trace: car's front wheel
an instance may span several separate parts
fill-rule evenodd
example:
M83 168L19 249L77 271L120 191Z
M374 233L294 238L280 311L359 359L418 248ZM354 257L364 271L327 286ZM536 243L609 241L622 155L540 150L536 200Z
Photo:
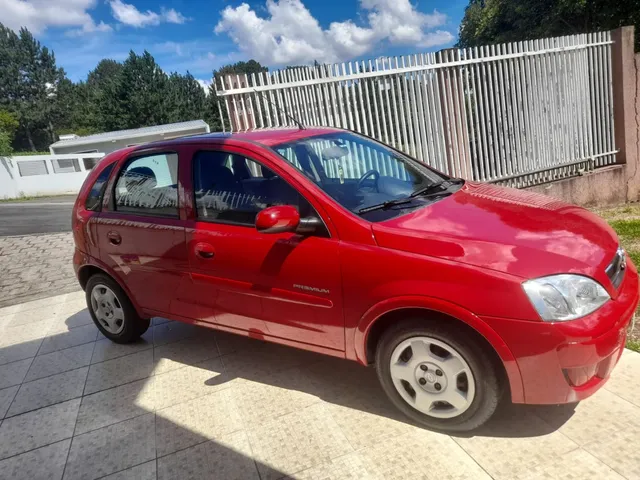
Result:
M484 423L493 415L500 399L500 385L495 366L481 345L474 344L472 338L446 326L425 324L421 322L410 322L390 329L381 338L376 354L376 366L379 379L385 391L393 403L406 415L427 427L440 430L461 432L475 429Z
M85 288L87 305L94 322L103 335L117 343L129 343L134 341L147 331L150 324L150 319L144 319L139 316L126 294L115 281L105 274L95 274L89 278Z

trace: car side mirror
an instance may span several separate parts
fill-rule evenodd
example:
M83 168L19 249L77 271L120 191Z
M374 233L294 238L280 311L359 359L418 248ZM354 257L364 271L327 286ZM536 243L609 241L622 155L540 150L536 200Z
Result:
M296 232L301 220L298 211L293 207L288 205L268 207L262 210L257 214L255 224L258 232L265 233L273 233Z

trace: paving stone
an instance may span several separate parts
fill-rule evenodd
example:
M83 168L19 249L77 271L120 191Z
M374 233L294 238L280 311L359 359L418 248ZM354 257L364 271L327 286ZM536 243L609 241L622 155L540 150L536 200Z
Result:
M218 480L241 480L260 479L255 463L252 457L251 447L245 432L237 432L221 438L192 447L158 459L158 480L197 480L211 478Z
M53 332L44 339L37 355L42 355L56 351L87 343L94 342L97 338L99 331L95 325L86 325L62 332Z
M65 402L20 415L4 420L0 426L0 458L5 458L71 437L73 432L77 414L80 403L80 398Z
M99 335L98 340L95 345L91 362L92 364L102 362L153 348L152 335L153 335L150 328L142 337L133 343L125 344L119 344L114 342L109 339Z
M73 237L71 232L64 233L32 235L11 237L0 237L0 256L1 260L0 267L17 265L15 268L0 268L7 283L0 286L0 307L4 307L34 300L43 296L50 297L53 289L56 295L63 293L80 289L71 264L74 250ZM47 303L46 299L41 303Z
M231 384L224 373L224 369L220 359L213 359L194 366L188 366L162 374L153 376L150 380L151 393L156 408L160 409L196 398L204 396L226 388L230 388Z
M19 384L15 386L11 387L0 390L0 419L4 418L19 388Z
M47 377L27 383L23 383L14 399L6 416L12 416L82 396L84 385L88 370L88 367L83 367L78 369Z
M80 434L139 416L153 411L155 407L153 400L154 396L150 394L149 379L143 379L96 393L84 396L79 411L75 433Z
M154 414L148 414L74 437L71 446L64 477L65 480L80 480L97 478L121 471L151 460L155 459Z
M153 354L152 350L147 350L104 362L91 365L87 379L85 389L85 394L89 394L148 377L153 373Z
M277 418L256 428L249 428L248 435L259 470L261 479L279 478L284 475L290 475L341 456L353 450L346 437L328 413L325 406L321 404L315 404L300 411Z
M88 343L66 349L60 350L47 354L35 357L24 380L26 382L35 380L89 365L92 355L94 347L94 343Z
M71 440L69 439L33 450L4 460L0 461L0 478L16 480L58 480L62 478L63 473Z
M157 477L156 472L156 461L152 461L142 464L102 478L102 480L156 480Z
M0 365L0 389L21 384L25 378L32 362L32 359L21 360L3 365Z
M228 389L156 411L156 444L158 456L163 456L205 441L221 437L242 429L242 422L231 397Z

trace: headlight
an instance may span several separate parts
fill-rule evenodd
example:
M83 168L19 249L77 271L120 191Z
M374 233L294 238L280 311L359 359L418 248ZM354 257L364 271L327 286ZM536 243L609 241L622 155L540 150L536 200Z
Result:
M569 274L559 274L530 280L523 283L523 287L530 300L543 320L548 321L564 321L576 319L589 314L601 307L610 297L606 291L599 283L592 279L584 276Z

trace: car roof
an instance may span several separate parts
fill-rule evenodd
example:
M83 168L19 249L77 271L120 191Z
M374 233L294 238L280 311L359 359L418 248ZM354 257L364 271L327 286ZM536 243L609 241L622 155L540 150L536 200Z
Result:
M135 147L134 150L142 150L151 147L160 147L194 143L200 144L209 142L214 143L220 143L221 140L230 139L252 143L258 143L268 147L301 139L326 134L343 132L343 130L337 128L327 127L308 127L304 129L294 128L280 128L262 129L243 132L230 133L218 132L182 137L174 139L148 143Z

